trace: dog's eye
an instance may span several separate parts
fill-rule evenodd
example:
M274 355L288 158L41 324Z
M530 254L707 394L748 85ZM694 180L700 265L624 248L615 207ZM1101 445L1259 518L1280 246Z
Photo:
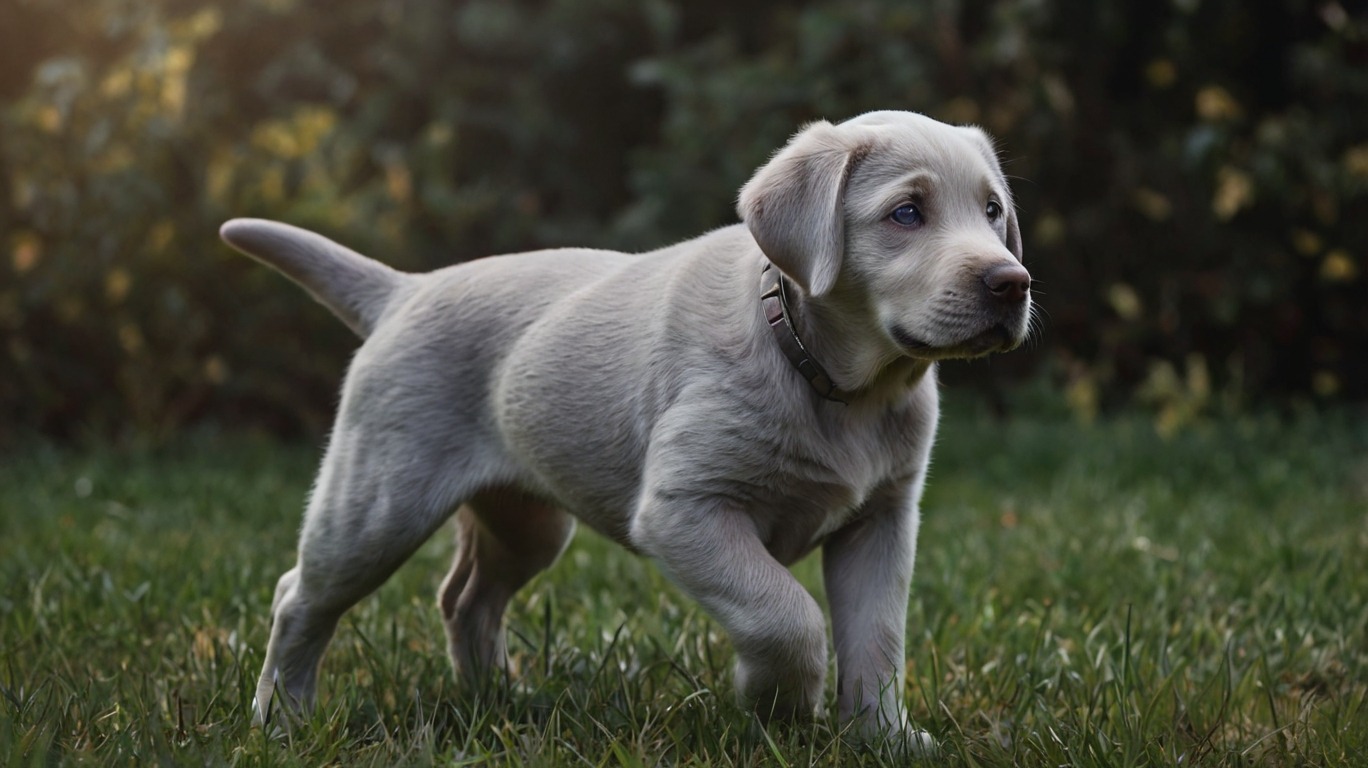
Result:
M1002 214L1002 207L997 201L990 201L986 208L986 214L990 221L996 222Z
M904 204L895 209L890 215L889 218L896 223L905 227L917 227L924 223L924 219L920 210L917 206L910 204Z

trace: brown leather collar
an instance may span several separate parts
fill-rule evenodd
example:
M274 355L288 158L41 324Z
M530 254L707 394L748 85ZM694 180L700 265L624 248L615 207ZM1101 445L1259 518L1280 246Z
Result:
M814 359L804 346L792 324L782 273L766 259L761 275L761 302L764 315L782 352L789 361L820 396L828 400L848 404L848 394L838 388L822 366Z

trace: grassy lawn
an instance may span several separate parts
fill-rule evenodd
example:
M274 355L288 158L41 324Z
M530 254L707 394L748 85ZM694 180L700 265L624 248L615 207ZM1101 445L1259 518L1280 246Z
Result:
M763 731L732 704L729 643L714 624L651 567L584 532L559 564L520 594L510 613L510 654L521 671L517 685L474 698L460 693L448 667L434 595L452 551L447 534L438 535L389 584L346 617L324 665L320 708L286 744L247 726L274 580L291 563L294 534L318 449L257 439L198 436L168 449L72 452L38 445L0 457L0 765L403 765L496 763L518 765L878 765L890 760L846 745L829 721ZM916 721L940 740L945 765L1368 765L1368 420L1363 417L1267 418L1196 426L1166 441L1138 417L1082 428L1065 419L1020 417L1004 424L967 413L946 416L927 497L909 626L909 694ZM812 557L794 569L820 597L820 564Z

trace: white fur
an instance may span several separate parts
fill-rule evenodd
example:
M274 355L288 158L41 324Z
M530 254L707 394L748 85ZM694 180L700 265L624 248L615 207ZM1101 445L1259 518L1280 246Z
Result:
M839 125L818 122L798 134L741 190L739 210L745 222L645 255L566 249L484 259L420 275L399 274L309 232L261 220L234 220L222 229L225 240L297 280L366 339L347 374L337 421L304 519L297 564L276 586L272 633L256 701L260 719L275 700L306 707L313 698L320 659L341 614L380 584L455 511L459 553L439 596L454 666L474 681L504 664L501 616L512 594L563 551L578 521L655 561L726 628L736 648L738 694L764 716L806 716L820 705L828 660L824 611L785 568L820 545L838 665L837 707L867 737L902 736L921 746L926 736L910 729L902 703L906 607L915 556L919 500L938 418L935 360L1009 350L1025 338L1030 299L1004 304L983 287L987 269L1020 263L1020 238L1007 186L986 136L909 113L879 111ZM766 255L792 280L793 321L806 346L851 397L848 405L822 400L784 357L760 311L760 274ZM911 230L889 220L890 211L910 200L923 208L925 225ZM991 199L1005 212L994 222L984 212Z

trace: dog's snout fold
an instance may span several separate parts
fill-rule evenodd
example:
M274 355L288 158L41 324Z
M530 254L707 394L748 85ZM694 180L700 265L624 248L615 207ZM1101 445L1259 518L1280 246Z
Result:
M1019 264L1004 264L992 268L985 273L982 280L989 294L996 300L1006 304L1019 304L1028 296L1031 285L1031 278L1029 272Z

